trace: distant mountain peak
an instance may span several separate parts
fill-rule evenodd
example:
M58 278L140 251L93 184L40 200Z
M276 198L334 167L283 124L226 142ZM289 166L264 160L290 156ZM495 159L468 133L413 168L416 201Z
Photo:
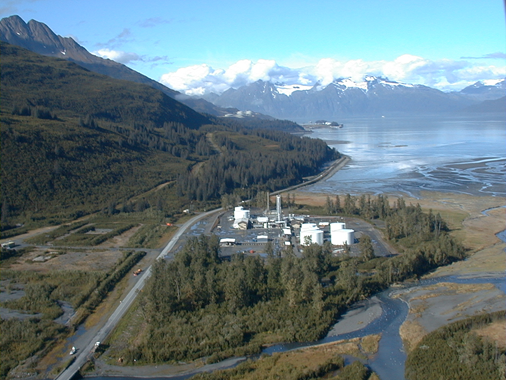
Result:
M459 93L474 99L482 101L488 100L492 100L497 99L505 95L506 85L506 79L494 79L490 80L478 81L471 85L461 90Z
M249 110L279 118L300 121L305 121L319 119L338 119L344 117L359 116L433 114L440 113L457 112L475 103L478 99L458 93L446 93L430 87L399 82L383 77L371 75L367 75L359 79L349 78L339 78L327 84L319 82L313 85L289 84L280 81L274 83L263 81L259 81L234 89L230 89L219 95L213 97L212 101L215 105L223 107L232 107L241 110Z
M31 20L26 24L20 17L16 15L2 19L0 22L0 39L4 41L27 49L40 54L61 58L69 58L69 56L76 61L80 61L88 63L96 63L97 61L81 46L69 37L62 37L57 35L45 24L35 20Z

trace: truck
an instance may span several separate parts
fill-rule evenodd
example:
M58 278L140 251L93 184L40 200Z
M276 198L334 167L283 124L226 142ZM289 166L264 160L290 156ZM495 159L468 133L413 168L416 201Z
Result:
M2 243L1 246L3 248L9 249L15 247L15 243L12 241L8 241L10 242Z

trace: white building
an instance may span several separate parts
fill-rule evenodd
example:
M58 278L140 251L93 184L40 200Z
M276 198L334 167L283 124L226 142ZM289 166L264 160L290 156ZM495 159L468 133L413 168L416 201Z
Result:
M223 246L231 246L236 244L236 239L232 238L224 238L220 239L220 245Z
M331 232L337 230L345 229L347 224L339 222L335 222L330 224L330 230Z
M309 242L310 244L315 243L319 245L323 245L323 230L319 229L317 225L313 223L305 223L301 225L300 238L300 245L308 245L305 243Z
M249 219L250 217L250 210L246 209L243 208L245 207L240 206L239 207L235 207L234 214L234 218L235 220L242 219Z
M250 226L250 210L246 209L245 209L241 206L237 207L235 207L234 212L234 222L232 226L233 228L238 229L248 229Z
M337 246L346 245L344 244L350 245L354 244L355 239L354 234L354 230L350 229L336 229L332 230L331 228L331 243L334 245L339 245Z

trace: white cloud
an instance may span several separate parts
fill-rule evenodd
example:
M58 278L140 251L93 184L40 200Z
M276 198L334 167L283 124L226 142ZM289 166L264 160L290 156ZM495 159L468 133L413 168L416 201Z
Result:
M224 69L215 69L205 64L187 67L162 75L160 82L174 89L189 95L202 95L210 92L221 93L230 88L236 88L259 80L284 83L288 85L300 84L305 85L314 85L318 83L326 85L339 78L350 78L356 81L362 80L364 76L369 75L386 77L392 80L406 83L421 84L441 89L445 91L458 90L479 80L506 78L506 66L481 65L475 61L442 59L438 60L432 60L409 54L404 54L391 61L380 60L376 61L353 60L341 61L330 58L322 58L314 65L301 68L291 68L279 65L273 60L261 59L255 62L248 60L241 60Z
M110 59L120 63L126 64L135 61L143 61L142 57L135 53L131 53L118 50L114 50L105 48L93 52L91 53L102 58Z

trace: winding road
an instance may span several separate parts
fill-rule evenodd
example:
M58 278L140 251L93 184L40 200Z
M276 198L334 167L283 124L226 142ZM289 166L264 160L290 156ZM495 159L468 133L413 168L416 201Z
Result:
M138 281L124 298L116 309L111 315L103 327L92 337L82 338L86 341L80 341L75 345L79 348L75 355L74 362L58 375L57 380L69 380L73 378L94 352L96 342L101 342L105 340L128 310L135 299L138 293L144 286L151 273L151 266L148 267L143 276L140 276ZM165 257L173 248L187 229L200 220L210 216L215 213L222 211L221 207L195 216L183 224L161 252L157 258L158 259Z

